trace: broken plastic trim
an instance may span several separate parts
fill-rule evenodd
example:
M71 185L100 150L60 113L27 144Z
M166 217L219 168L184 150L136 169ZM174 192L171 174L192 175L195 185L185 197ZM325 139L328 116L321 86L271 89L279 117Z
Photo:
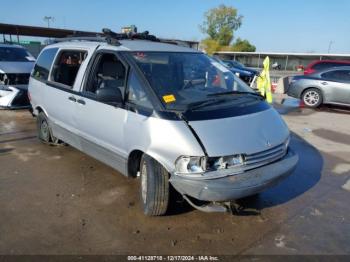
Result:
M201 211L206 212L229 212L230 210L226 203L210 202L208 204L200 205L202 206L196 205L192 200L191 202L190 198L185 195L183 195L183 198L193 207Z
M181 196L194 208L203 212L227 212L233 215L240 216L257 215L261 215L260 211L255 209L247 208L241 205L236 201L235 200L227 202L207 202L206 204L200 205L195 204L188 196L184 195Z

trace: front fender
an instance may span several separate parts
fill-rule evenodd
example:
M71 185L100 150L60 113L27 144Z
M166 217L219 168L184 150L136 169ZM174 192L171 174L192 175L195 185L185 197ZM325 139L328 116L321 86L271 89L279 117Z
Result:
M191 131L185 122L181 120L167 120L151 116L149 117L140 115L133 112L129 112L124 126L125 144L129 155L134 149L139 150L149 155L161 164L172 174L175 170L175 162L178 157L183 156L203 156L205 155L201 147Z

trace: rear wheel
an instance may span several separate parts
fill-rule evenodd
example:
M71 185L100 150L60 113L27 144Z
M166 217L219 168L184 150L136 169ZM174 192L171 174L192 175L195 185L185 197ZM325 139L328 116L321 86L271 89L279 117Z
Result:
M167 211L169 199L169 175L166 169L154 159L147 155L143 155L140 165L141 186L140 187L142 204L144 213L149 216L157 216L164 215Z
M309 107L316 108L321 105L323 100L322 96L321 91L315 88L310 88L303 92L302 99L304 104Z
M37 124L38 138L45 143L56 145L60 144L60 142L57 138L53 136L51 129L49 125L49 122L46 116L43 112L40 112L37 118Z

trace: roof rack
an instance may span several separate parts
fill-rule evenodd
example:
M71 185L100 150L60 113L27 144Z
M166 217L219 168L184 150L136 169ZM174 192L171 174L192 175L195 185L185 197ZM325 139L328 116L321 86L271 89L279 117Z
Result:
M118 41L121 40L132 40L136 39L141 40L145 40L159 42L160 40L156 37L154 35L150 35L148 31L145 31L141 33L132 33L134 32L126 33L116 33L111 30L107 28L103 28L101 34L91 35L82 35L74 34L70 36L63 38L57 38L53 41L55 42L70 41L85 41L106 42L112 45L120 46L122 44Z

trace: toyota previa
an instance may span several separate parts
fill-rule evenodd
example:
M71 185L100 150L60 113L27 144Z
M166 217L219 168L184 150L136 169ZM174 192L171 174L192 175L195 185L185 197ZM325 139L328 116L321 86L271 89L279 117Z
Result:
M161 42L146 33L130 35L115 34L111 37L100 37L96 39L73 38L47 46L40 54L30 77L29 94L34 114L37 120L38 136L43 142L53 144L66 143L114 168L125 176L138 178L140 182L140 197L144 213L153 216L166 214L171 186L192 205L204 211L218 211L227 207L227 203L236 199L256 194L272 186L293 172L299 158L289 147L290 131L278 113L257 94L229 70L200 51L177 45Z

